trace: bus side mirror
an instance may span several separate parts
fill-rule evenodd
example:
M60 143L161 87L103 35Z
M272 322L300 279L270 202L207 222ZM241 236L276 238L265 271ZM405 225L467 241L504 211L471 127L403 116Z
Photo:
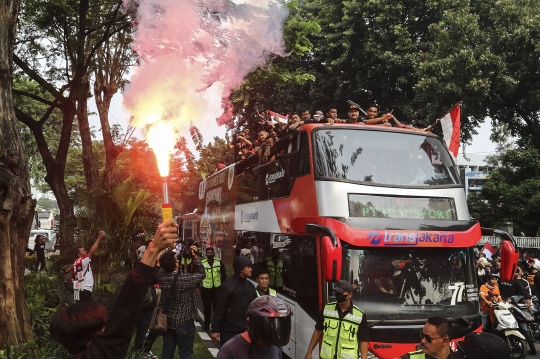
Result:
M501 262L500 277L501 281L508 282L512 281L514 277L514 273L516 272L519 256L519 253L516 249L511 241L507 240L503 240L501 247Z
M337 245L338 246L334 246L330 237L328 236L322 236L322 266L324 279L328 282L336 282L340 280L340 275L342 268L342 248L339 240L336 241Z

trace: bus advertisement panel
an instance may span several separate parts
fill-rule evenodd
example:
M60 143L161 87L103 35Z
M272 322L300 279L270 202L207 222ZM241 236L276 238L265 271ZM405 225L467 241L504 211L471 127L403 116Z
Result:
M234 164L228 167L200 182L199 187L199 198L197 212L200 219L198 230L199 238L204 251L207 247L212 247L215 249L216 257L222 259L228 259L225 264L229 261L232 266L232 249L234 245L234 204L235 200L236 184L234 176ZM228 253L230 258L226 258Z

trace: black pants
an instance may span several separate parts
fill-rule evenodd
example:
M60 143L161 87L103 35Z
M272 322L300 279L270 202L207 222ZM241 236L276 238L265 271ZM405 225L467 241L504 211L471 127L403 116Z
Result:
M45 259L44 255L43 257L38 256L37 259L38 263L37 268L36 267L38 273L44 270L45 268L46 262L45 264Z
M81 290L79 293L79 301L92 301L92 291L85 290Z
M215 301L220 287L206 288L201 287L200 289L201 293L201 297L203 304L204 323L205 329L209 327L211 320L211 315L213 307L215 307Z

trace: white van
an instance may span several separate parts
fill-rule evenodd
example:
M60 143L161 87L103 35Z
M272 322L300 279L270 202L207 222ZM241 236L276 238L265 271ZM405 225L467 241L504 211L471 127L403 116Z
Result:
M35 240L36 236L40 234L44 237L45 247L47 249L54 249L54 247L56 243L56 232L51 230L41 229L39 230L32 230L30 231L30 235L28 243L28 247L30 250L34 250ZM53 253L51 252L46 252L46 257L50 257L48 256Z
M38 217L40 224L40 229L45 229L52 230L54 227L54 212L50 211L45 211L41 212L37 212Z

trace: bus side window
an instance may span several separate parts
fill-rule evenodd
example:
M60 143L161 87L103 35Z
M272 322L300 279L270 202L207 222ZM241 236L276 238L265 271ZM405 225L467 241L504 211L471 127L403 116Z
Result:
M310 173L310 162L309 149L308 136L306 132L302 131L300 133L300 137L298 157L298 173L295 175L300 176L305 175Z

